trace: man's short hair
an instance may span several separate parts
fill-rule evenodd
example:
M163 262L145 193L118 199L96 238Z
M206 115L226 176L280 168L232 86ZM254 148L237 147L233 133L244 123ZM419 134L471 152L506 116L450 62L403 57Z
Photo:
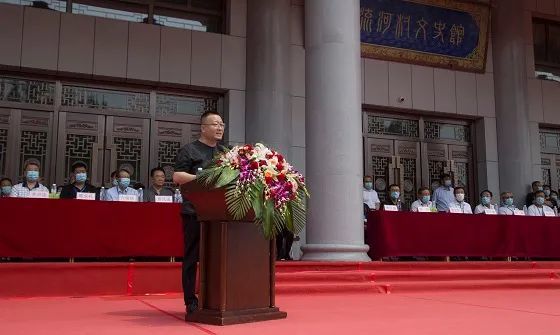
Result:
M13 186L13 183L11 179L7 177L4 177L0 179L0 183L4 182L5 181L9 181L11 185L12 184Z
M40 170L40 166L39 162L33 160L29 160L31 161L26 162L24 166L24 170L28 170L26 169L31 165L37 166Z
M212 115L217 115L221 117L221 116L218 112L214 111L206 111L201 115L200 120L201 124L203 124L207 117L211 116Z
M535 192L535 196L536 198L538 194L542 194L544 197L545 195L544 191L538 190Z
M503 197L509 193L512 193L513 195L513 193L509 191L504 191L506 192L503 192L499 195L502 197Z
M131 173L129 170L122 168L118 170L118 174L119 176L121 172L126 172L130 177Z
M457 194L458 189L459 190L463 190L464 193L466 193L465 188L461 186L458 186L454 188L454 194Z
M367 178L373 179L371 175L366 175L362 178L365 180Z
M74 171L78 168L83 168L87 170L87 165L85 163L81 162L75 162L72 166L72 171Z
M533 181L531 185L533 187L534 187L539 183L541 182L539 181Z
M489 193L491 197L493 197L493 193L489 190L483 190L480 194L481 198L482 196L485 192L488 192Z
M150 175L152 177L154 177L155 172L160 171L164 173L165 176L165 170L161 167L156 167L152 169L151 168Z
M431 190L427 187L421 187L417 190L417 194L419 195L423 193L422 192L426 190L429 191Z
M111 179L116 178L119 172L120 171L116 170L112 172L110 176L111 176Z
M441 175L441 180L444 180L446 178L451 178L451 175L447 173L445 173Z
M400 186L396 184L391 184L390 186L389 184L388 190L389 190L394 187L396 187L400 189Z

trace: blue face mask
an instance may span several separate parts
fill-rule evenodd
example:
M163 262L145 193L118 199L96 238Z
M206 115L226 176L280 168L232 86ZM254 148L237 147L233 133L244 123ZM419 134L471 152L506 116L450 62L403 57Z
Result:
M512 206L514 202L513 198L506 198L504 204L505 202L506 206Z
M427 204L430 200L430 196L428 195L424 195L423 197L422 195L421 201L423 204Z
M545 198L543 197L537 197L536 200L536 204L541 205L543 205L545 201Z
M87 173L77 173L75 176L76 182L85 182L87 179Z
M371 182L365 182L364 184L364 188L367 190L372 190L373 188L373 183Z
M444 186L447 187L451 187L452 185L452 184L451 180L444 180Z
M391 198L395 200L399 198L400 197L400 193L398 192L391 192Z
M29 181L33 182L38 180L39 178L39 172L37 171L27 171L26 173L26 177L27 181Z
M5 195L7 195L11 194L12 188L11 186L2 186L1 189L1 193Z
M482 197L481 200L482 204L486 206L490 204L491 200L491 198L489 197Z
M118 180L119 186L121 186L123 188L127 188L130 184L130 178L119 178L119 182Z

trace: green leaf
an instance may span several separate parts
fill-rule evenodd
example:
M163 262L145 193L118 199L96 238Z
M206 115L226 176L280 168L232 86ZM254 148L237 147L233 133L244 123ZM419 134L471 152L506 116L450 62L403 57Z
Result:
M247 196L247 193L238 193L235 184L230 184L227 188L225 195L226 204L229 212L232 216L234 220L239 220L245 217L251 207L251 200L250 196Z
M292 203L291 201L286 204L286 209L284 217L285 217L285 223L286 227L289 231L293 233L294 231L293 219L292 208Z
M262 183L257 183L251 187L249 191L251 195L253 208L255 214L255 218L256 220L261 218L263 214L264 191L264 187Z
M230 183L236 179L239 175L239 171L228 168L224 168L218 179L215 184L215 188L219 188L229 184Z
M271 239L275 237L274 228L274 205L271 199L264 202L263 215L263 230L264 234L267 239Z
M290 203L293 220L293 234L297 234L301 232L305 226L306 218L306 213L305 204L301 201L295 201Z

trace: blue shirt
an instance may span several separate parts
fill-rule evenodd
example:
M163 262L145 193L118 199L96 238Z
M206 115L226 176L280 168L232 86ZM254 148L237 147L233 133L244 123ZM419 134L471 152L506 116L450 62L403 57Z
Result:
M433 196L432 200L436 205L437 210L441 212L447 212L450 204L455 203L454 189L452 187L446 188L445 186L441 186L435 190Z
M119 201L119 195L133 195L137 196L139 195L138 191L132 188L128 187L124 190L122 190L117 186L115 186L106 191L104 200L109 201Z

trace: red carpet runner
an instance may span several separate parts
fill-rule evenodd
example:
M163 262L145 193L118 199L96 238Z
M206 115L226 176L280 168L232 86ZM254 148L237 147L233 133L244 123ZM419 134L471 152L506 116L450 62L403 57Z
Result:
M277 264L276 291L280 294L347 293L351 292L390 293L490 289L560 289L560 262L386 262L352 263L339 262L327 263L299 262L283 262ZM181 292L181 278L180 263L1 263L0 268L0 297L65 296L126 295L160 294Z

